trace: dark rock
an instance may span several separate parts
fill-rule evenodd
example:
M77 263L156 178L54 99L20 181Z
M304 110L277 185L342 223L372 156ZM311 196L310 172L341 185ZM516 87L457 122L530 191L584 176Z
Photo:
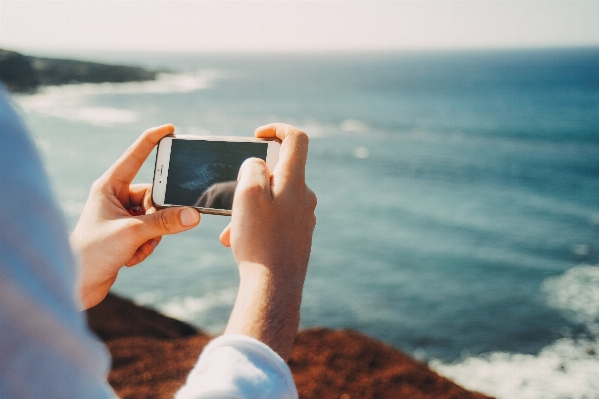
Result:
M35 58L31 57L33 67L37 72L41 85L57 85L77 83L100 83L109 82L118 83L136 81L146 81L155 79L156 73L138 67L109 65L97 63L71 60L67 60L43 58Z
M0 79L12 92L34 92L39 86L48 85L59 85L77 83L100 83L109 82L116 83L155 80L156 72L146 70L139 67L111 65L97 63L63 59L40 58L27 56L15 52L0 49Z
M187 337L199 333L196 328L184 322L164 316L152 309L134 304L132 301L110 293L99 305L87 310L88 324L91 330L104 341L126 337L149 337L163 339L169 339Z
M39 86L40 82L37 71L32 67L30 58L15 52L0 49L0 79L7 87L10 91L17 92L32 92Z

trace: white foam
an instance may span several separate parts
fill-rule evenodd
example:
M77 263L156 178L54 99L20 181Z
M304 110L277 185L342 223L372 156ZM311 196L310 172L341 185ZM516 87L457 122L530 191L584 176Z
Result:
M589 254L591 250L591 249L590 245L584 244L577 244L572 247L572 251L575 255L580 256L585 256Z
M365 147L356 147L355 149L354 147L353 153L356 158L363 159L368 158L370 154L369 150Z
M138 121L138 114L132 110L109 107L104 107L92 106L85 104L86 100L83 94L72 92L66 89L64 92L51 90L28 96L19 96L18 102L25 112L60 118L75 122L81 122L93 125L105 126L109 126L132 123Z
M152 305L154 304L162 298L162 292L160 291L151 291L147 292L144 292L140 294L135 295L134 300L134 302L140 305Z
M86 122L93 125L105 125L124 124L136 122L138 119L138 115L136 112L129 110L106 107L82 107L74 110L74 112L70 115L73 120Z
M225 305L233 305L237 294L237 290L233 288L229 289L225 289L211 293L203 297L193 297L189 296L182 298L176 298L163 304L157 306L160 311L167 315L181 320L192 321L202 314L215 307Z
M564 338L546 347L537 355L514 354L499 352L479 357L472 357L455 364L445 364L438 360L433 360L429 364L434 370L468 389L482 392L500 399L581 399L599 398L599 342L595 340L576 340Z
M14 97L25 112L30 112L42 115L56 117L76 122L81 122L93 125L110 126L134 123L139 120L139 115L135 110L85 104L89 97L110 94L119 94L124 95L146 93L184 93L196 91L208 88L218 79L222 78L223 74L213 70L202 71L179 74L170 74L164 73L158 74L156 80L144 82L110 83L91 84L91 83L43 87L37 93L30 95L18 95Z
M563 338L544 348L537 355L519 354L499 352L468 358L457 363L449 364L436 360L430 361L430 366L438 372L469 389L479 391L503 399L536 399L540 398L555 399L582 399L599 398L599 341L596 337L599 330L599 267L585 265L572 268L562 275L548 278L542 285L542 289L547 295L549 304L566 312L567 315L584 324L595 337L584 339Z
M368 126L364 123L358 120L348 119L349 120L344 120L339 126L340 129L345 132L364 132L368 130Z
M548 303L558 309L566 311L566 315L573 318L576 321L585 324L590 331L596 336L599 336L599 266L591 266L585 265L572 268L563 275L549 278L542 284L542 289L548 296Z
M211 87L218 79L222 79L225 75L221 72L216 70L200 70L198 71L175 74L169 73L158 73L155 80L139 82L111 83L92 83L70 84L55 86L42 87L37 93L30 95L20 95L19 98L35 97L41 95L54 94L67 95L71 94L80 95L123 94L156 93L186 93L205 89Z
M306 118L305 120L299 121L289 120L289 123L293 124L306 133L310 138L314 138L321 137L327 134L330 134L336 130L337 126L334 124L330 124L322 123L312 118ZM275 117L270 120L276 120L279 118Z

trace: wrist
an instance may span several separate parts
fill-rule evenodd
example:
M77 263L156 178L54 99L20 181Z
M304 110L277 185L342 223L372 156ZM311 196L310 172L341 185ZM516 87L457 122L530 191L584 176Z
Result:
M255 338L269 346L284 359L288 358L299 326L302 284L298 284L291 279L273 273L263 265L250 263L240 263L240 284L237 299L230 319L224 334L241 334Z

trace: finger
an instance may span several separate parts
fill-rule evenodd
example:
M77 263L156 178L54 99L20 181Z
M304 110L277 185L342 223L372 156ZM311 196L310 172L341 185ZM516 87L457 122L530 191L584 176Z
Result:
M148 129L135 141L105 174L108 179L117 181L124 185L129 185L133 180L146 159L160 140L165 136L174 133L174 126L170 124L160 126Z
M147 240L169 234L175 234L195 227L200 221L200 215L195 209L188 207L174 207L156 211L156 212L136 217L137 223L135 228L140 238Z
M219 239L222 245L226 247L230 247L231 246L230 239L230 235L231 223L229 223L221 233L219 237Z
M239 171L238 178L238 183L235 191L232 210L232 215L242 214L246 211L253 211L261 204L263 200L272 201L272 195L270 183L270 173L266 164L262 159L254 158L249 158L244 161Z
M156 247L160 241L160 239L152 239L147 241L139 247L129 261L124 265L129 267L134 266L144 261L147 257L151 255Z
M255 136L261 138L277 138L282 141L278 162L272 174L276 176L285 176L291 178L305 180L305 168L308 152L309 139L306 133L290 125L279 123L275 123L259 127L255 132Z
M150 209L147 205L152 206L151 202L151 193L152 185L147 183L142 184L133 184L129 186L129 204L124 205L126 208L134 206L139 205L143 206L144 210ZM150 198L150 204L148 204L147 198Z
M270 174L267 166L263 159L256 158L248 158L243 163L240 168L238 175L238 183L236 189L235 196L237 197L240 191L242 196L247 191L251 191L252 194L258 193L259 194L268 194L270 197Z
M144 214L154 213L156 210L153 203L151 198L152 192L152 185L147 183L142 184L133 184L129 186L129 206L141 205L146 213Z

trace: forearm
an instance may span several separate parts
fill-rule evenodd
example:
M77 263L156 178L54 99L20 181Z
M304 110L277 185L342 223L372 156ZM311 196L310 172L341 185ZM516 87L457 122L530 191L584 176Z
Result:
M299 283L283 276L273 274L270 270L262 265L245 263L241 268L241 280L237 299L226 329L225 334L239 334L249 336L266 344L281 356L284 360L288 359L299 326L301 295L303 280Z

